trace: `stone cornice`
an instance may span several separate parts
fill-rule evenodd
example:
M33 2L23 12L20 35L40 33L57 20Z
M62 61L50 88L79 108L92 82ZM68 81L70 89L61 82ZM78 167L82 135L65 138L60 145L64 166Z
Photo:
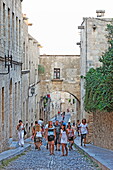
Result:
M12 64L18 65L22 65L22 62L17 62L19 61L12 60ZM1 61L5 62L5 58L1 57L0 56L0 61Z
M30 73L30 70L22 70L21 72L22 74L26 74Z
M63 82L63 79L53 79L50 81L55 82Z

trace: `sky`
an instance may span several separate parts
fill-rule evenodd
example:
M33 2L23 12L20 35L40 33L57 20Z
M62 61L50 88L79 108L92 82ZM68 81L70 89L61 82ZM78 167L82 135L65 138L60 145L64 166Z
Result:
M111 0L106 1L102 0L23 0L22 5L22 9L24 14L26 14L29 19L29 22L33 24L32 26L29 26L29 33L41 44L43 48L40 49L40 54L55 55L76 55L80 54L80 47L75 44L80 41L80 30L78 30L78 26L80 26L83 20L83 17L96 17L96 10L105 10L105 18L112 18L113 16L113 1Z

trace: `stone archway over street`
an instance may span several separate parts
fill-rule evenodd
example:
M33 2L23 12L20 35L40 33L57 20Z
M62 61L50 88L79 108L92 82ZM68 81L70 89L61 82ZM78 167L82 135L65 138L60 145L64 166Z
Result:
M42 97L55 91L67 92L75 97L79 104L80 106L80 56L78 55L41 55L40 58L39 72L40 86L40 96ZM79 112L80 114L80 111Z
M78 55L41 55L40 58L40 66L43 67L44 67L44 72L42 73L39 72L39 77L41 81L40 83L41 93L42 96L48 93L50 93L54 91L62 91L67 92L75 96L76 96L77 99L80 100L80 56Z

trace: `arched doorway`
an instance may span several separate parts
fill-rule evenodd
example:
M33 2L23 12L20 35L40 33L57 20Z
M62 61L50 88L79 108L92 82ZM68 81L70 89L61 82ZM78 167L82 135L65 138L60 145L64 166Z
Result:
M55 91L51 92L43 96L43 100L41 100L41 104L40 107L41 105L40 111L41 109L41 113L43 116L43 118L45 121L46 122L50 119L54 117L60 113L66 112L67 113L69 112L70 113L72 122L76 122L77 118L78 119L80 112L80 102L77 97L72 94L68 92L60 91ZM42 111L42 106L44 109L44 114Z

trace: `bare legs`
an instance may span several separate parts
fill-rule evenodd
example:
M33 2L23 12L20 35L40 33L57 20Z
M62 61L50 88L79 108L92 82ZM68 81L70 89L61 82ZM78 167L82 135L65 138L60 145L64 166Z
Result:
M81 147L83 143L83 139L84 141L84 146L86 146L86 134L81 134Z
M68 151L67 144L62 144L62 156L67 156L68 155ZM64 151L66 151L66 154L64 154Z
M58 151L60 151L60 144L57 144Z
M54 154L54 141L50 141L52 142L48 142L49 146L50 155Z
M38 142L36 142L35 147L36 145L36 149L40 150L40 148L42 144L42 142L40 141Z
M74 143L74 141L69 141L70 144L69 149L70 150L74 149L72 147Z

